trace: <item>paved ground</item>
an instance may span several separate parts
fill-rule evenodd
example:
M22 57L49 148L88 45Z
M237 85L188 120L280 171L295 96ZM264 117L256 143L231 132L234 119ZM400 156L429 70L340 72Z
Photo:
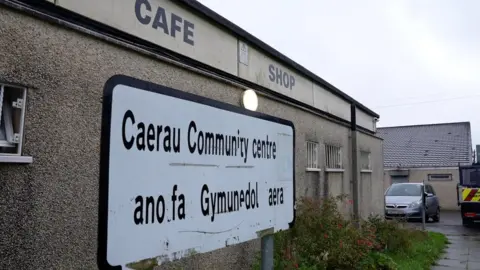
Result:
M427 230L440 232L446 235L451 243L448 246L446 252L437 263L437 265L432 267L432 270L455 270L459 269L480 270L480 226L473 228L466 228L462 226L460 212L442 212L440 223L427 223L426 226ZM415 224L415 226L421 226L421 222L420 224Z

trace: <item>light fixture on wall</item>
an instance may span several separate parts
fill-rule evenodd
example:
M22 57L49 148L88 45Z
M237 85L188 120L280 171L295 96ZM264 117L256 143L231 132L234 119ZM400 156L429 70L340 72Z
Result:
M248 90L245 90L242 96L242 105L244 108L252 111L256 111L258 106L258 98L254 90L250 89L246 89Z

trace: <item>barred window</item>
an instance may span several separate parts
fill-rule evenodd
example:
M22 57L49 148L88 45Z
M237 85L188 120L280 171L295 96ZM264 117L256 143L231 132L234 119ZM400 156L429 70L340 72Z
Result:
M307 170L313 170L311 171L318 170L319 170L318 157L318 143L316 142L307 141L307 152L306 150L307 156Z
M342 150L340 146L329 145L325 145L325 160L326 164L325 164L327 169L343 169L342 154Z

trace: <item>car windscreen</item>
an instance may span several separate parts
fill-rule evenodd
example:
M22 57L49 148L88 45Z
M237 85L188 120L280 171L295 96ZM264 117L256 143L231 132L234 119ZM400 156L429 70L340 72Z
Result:
M388 190L386 194L386 196L421 196L421 190L422 190L420 185L404 184L396 184L391 186Z
M471 168L467 169L463 169L461 172L463 175L461 184L466 185L476 186L480 186L480 172L479 168Z

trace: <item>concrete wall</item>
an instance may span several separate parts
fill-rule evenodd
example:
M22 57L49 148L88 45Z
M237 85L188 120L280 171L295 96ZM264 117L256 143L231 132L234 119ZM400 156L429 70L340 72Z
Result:
M59 26L50 24L0 6L0 81L30 85L27 102L27 114L25 122L24 154L33 156L34 161L31 165L0 164L1 195L0 214L0 269L77 269L96 269L98 186L102 93L105 82L114 74L124 74L233 104L238 105L242 93L241 89L153 59L132 51ZM345 172L329 177L332 193L350 191L349 129L299 109L284 105L272 100L259 97L259 111L293 121L296 128L296 164L297 196L314 195L320 183L306 172L306 139L315 139L320 142L339 143L344 147ZM186 269L247 269L253 257L251 252L259 250L259 241L253 241L210 253L196 256L182 262ZM373 173L362 174L362 212L382 211L378 204L383 193L378 187L383 186L381 145L379 139L368 135L359 135L359 147L372 149Z
M371 214L381 214L384 208L383 190L383 150L381 140L376 137L366 134L360 133L357 137L358 143L360 150L370 152L372 156L372 171L361 171L359 179L359 195L360 211L361 217L366 218ZM351 198L352 191L351 174L350 165L351 167L351 155L349 151L351 151L349 137L343 137L332 138L327 136L326 138L319 134L319 136L307 136L306 139L310 141L321 141L329 143L335 142L350 147L344 150L347 154L343 155L343 163L347 169L343 172L332 171L312 172L306 172L306 180L307 186L304 194L299 194L301 195L322 197L326 194L333 196L341 194L347 194ZM350 214L352 211L352 205L347 203L339 203L338 205L341 211L345 214ZM320 164L324 164L325 160L324 152L320 152Z
M198 8L199 4L185 1L151 0L85 0L81 1L73 0L61 0L57 1L49 0L56 5L104 24L135 36L235 75L288 97L292 98L346 120L350 122L350 104L352 100L341 94L331 86L326 85L317 78L298 69L298 64L287 63L280 59L278 53L271 53L272 49L266 49L265 45L251 39L245 39L245 34L239 34L237 30L226 31L225 27L219 27L219 23L208 19L214 17L210 11L205 12L204 8ZM169 22L174 14L184 19L183 29L175 35L176 31L162 30L158 25L153 24L155 13L159 10L165 10L165 18ZM375 132L374 118L378 118L369 110L365 110L364 106L354 102L358 104L357 125ZM193 11L201 9L200 13Z
M361 150L370 152L372 157L371 160L372 172L362 172L360 179L360 197L361 205L360 210L363 217L367 217L370 213L376 213L383 214L384 208L384 199L383 195L384 191L383 186L383 181L378 179L383 179L383 173L384 169L383 164L383 142L373 141L371 136L364 134L360 134L358 137L358 145Z
M457 205L457 198L456 187L459 182L459 172L458 168L408 168L408 178L409 182L421 182L424 180L430 184L431 184L440 200L440 204L443 210L458 210L459 208ZM452 181L429 181L428 174L452 174ZM385 189L391 185L391 170L386 169L384 176Z

